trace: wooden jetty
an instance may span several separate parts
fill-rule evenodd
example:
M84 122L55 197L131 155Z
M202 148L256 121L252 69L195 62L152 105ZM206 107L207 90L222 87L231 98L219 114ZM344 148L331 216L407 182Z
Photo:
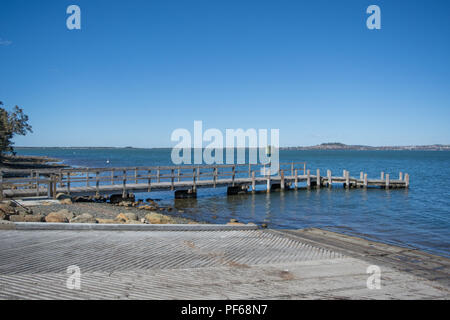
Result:
M330 187L336 184L343 184L345 188L356 188L379 187L387 189L394 188L409 188L409 175L400 172L397 180L382 172L379 179L368 179L367 173L360 172L359 177L351 177L349 171L344 170L341 176L333 176L331 171L327 170L326 175L322 175L319 169L312 171L306 168L306 162L293 162L289 163L280 163L277 175L271 175L269 166L257 164L213 165L194 165L172 166L96 168L75 168L54 170L50 169L40 170L12 170L0 172L0 200L7 198L20 198L46 196L54 198L59 192L76 196L120 194L124 197L131 193L148 192L166 190L175 191L175 197L195 197L198 188L208 188L227 187L227 195L256 190L256 185L266 185L267 192L274 190L285 190L289 189Z

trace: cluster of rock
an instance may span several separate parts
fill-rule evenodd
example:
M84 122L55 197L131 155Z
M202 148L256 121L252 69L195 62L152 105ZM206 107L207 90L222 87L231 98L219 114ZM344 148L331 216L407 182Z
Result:
M162 207L157 204L154 200L149 198L144 201L140 199L136 201L134 194L128 194L125 198L121 195L112 195L109 197L101 196L84 196L70 197L69 195L62 193L56 194L56 199L62 204L70 204L78 202L108 202L113 205L117 206L130 207L134 207L140 209L154 211L171 211L174 209L171 207Z
M88 213L84 213L77 215L64 208L58 211L52 212L46 215L28 213L17 210L15 204L11 202L9 203L4 203L0 204L0 220L5 220L13 222L37 222L60 223L98 223L121 224L165 224L176 223L176 221L171 217L155 212L146 214L144 218L139 219L137 214L128 212L119 214L113 219L109 219L97 218Z

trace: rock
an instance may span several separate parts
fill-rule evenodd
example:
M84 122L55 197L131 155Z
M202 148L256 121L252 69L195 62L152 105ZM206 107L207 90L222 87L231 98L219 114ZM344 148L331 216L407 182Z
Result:
M96 219L97 223L104 224L117 224L118 222L116 220L112 219L106 219L98 218Z
M10 230L15 229L15 224L13 222L4 220L0 220L0 230Z
M70 199L72 198L68 195L64 193L58 193L55 198L57 200L61 200Z
M134 206L133 205L133 203L128 201L123 201L119 203L119 206L130 207Z
M13 206L13 202L9 201L8 201L4 203L0 203L0 212L2 212L7 215L17 214L17 210L15 208L15 203Z
M45 217L45 221L48 222L65 222L63 223L69 222L70 219L74 218L74 215L66 209L63 209L56 212L53 212L49 214Z
M9 215L2 211L0 211L0 220L8 220L9 216Z
M44 220L44 216L42 215L35 215L22 214L18 215L14 215L9 217L9 220L13 222L43 222Z
M130 220L126 222L124 223L126 224L141 224L143 223L139 221Z
M150 213L145 216L146 221L147 221L151 224L166 224L175 223L175 221L173 218L159 213L153 212L154 213Z
M82 214L71 219L70 218L70 223L97 223L97 220L90 214L88 213L84 213Z
M262 228L266 228L269 226L265 223L264 223L262 224L261 225Z
M134 213L121 213L114 219L118 222L126 223L130 221L137 221L138 219L137 215Z
M91 201L89 197L87 196L78 196L72 199L74 200L71 201L76 202L89 202Z
M233 218L232 220L231 218L229 222L232 223L237 223L238 221L238 220Z
M129 194L125 197L124 197L120 194L114 194L109 197L109 199L110 203L114 203L112 204L119 203L125 201L129 202L133 202L135 201L135 197L134 194Z
M72 204L72 200L69 198L64 199L60 200L60 204Z

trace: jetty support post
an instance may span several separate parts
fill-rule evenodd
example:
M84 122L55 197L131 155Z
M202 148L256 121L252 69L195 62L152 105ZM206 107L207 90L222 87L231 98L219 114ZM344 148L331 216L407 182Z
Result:
M35 171L34 174L35 178L36 192L36 196L39 197L39 175L38 171ZM33 173L32 174L33 176Z
M363 181L364 188L367 188L368 184L368 177L367 173L365 174L364 175L364 183Z
M192 192L195 193L196 193L196 170L194 167L193 172L193 185Z
M3 173L4 172L0 171L0 201L3 201Z
M47 197L50 198L52 197L52 178L50 175L47 185ZM39 196L39 191L37 193Z
M148 192L151 192L151 170L148 170Z
M217 178L217 167L214 167L213 170L213 187L216 188Z
M127 194L126 185L126 179L127 171L125 170L123 170L122 187L122 197L125 198L126 198Z
M409 175L407 172L405 175L405 187L408 188L409 188Z
M388 189L389 189L390 185L390 178L389 174L386 174L385 188Z
M99 196L100 195L99 190L99 173L100 172L96 171L96 196Z
M348 190L350 187L350 180L349 171L345 171L345 186Z
M307 176L307 188L310 189L311 185L311 179L310 170L308 169L306 174Z
M317 169L316 174L316 180L317 182L316 187L319 188L321 187L321 182L320 169Z
M285 188L285 183L284 174L284 170L281 170L280 174L281 178L280 185L281 190L284 190Z
M67 172L67 191L68 195L70 195L71 191L70 192L71 178L71 172L69 172L71 171Z
M236 166L233 166L232 169L232 186L235 186L235 172Z
M160 181L160 169L158 166L157 173L157 183L161 182Z
M399 172L399 180L402 181L403 179L403 173L401 172Z
M255 171L252 171L251 175L252 177L252 191L254 194L255 190L256 183L255 180Z
M327 181L327 185L330 189L332 186L332 175L331 170L327 170L327 177L328 183Z
M171 169L171 189L173 192L174 188L174 180L175 178L174 169Z
M268 169L267 180L267 193L270 193L271 189L271 175L270 168Z
M295 169L295 176L294 180L295 190L299 189L298 188L298 169Z
M384 173L382 170L381 175L381 180L384 180Z

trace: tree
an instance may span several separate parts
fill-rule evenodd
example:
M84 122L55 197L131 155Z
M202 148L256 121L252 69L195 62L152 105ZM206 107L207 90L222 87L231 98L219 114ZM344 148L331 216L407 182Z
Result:
M3 104L0 100L0 157L7 153L15 154L13 147L13 142L11 141L14 135L25 135L29 132L32 132L32 127L28 123L28 116L24 114L22 109L17 106L10 112L5 109L1 107Z

